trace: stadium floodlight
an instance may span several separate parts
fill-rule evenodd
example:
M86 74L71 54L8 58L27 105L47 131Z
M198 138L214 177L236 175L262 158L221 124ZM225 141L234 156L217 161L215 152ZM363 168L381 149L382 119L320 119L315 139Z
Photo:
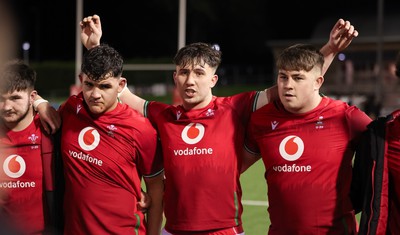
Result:
M23 54L24 62L27 64L29 64L29 54L30 44L29 42L25 42L22 44Z

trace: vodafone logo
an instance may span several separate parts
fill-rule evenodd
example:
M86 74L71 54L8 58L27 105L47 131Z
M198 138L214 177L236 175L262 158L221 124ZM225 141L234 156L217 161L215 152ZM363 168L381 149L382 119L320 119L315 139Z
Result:
M304 151L304 144L301 138L297 137L299 136L289 135L291 136L288 136L282 140L279 146L279 151L282 157L287 160L290 161L294 161L301 157Z
M181 137L184 142L188 144L195 144L199 142L203 137L205 132L205 129L203 125L199 123L190 123L184 128L181 134Z
M26 168L26 164L24 160L21 156L13 154L13 155L8 156L5 160L3 164L3 169L6 175L12 178L18 178L22 176L25 172Z
M87 127L83 129L82 129L80 133L79 132L78 142L81 148L87 151L90 151L96 148L99 144L100 140L100 136L97 130L92 127Z

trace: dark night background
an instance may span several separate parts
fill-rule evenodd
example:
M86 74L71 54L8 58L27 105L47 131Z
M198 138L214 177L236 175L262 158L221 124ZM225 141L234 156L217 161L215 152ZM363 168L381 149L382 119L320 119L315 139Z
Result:
M268 41L287 40L294 40L307 42L313 34L315 28L319 22L325 19L332 19L325 37L327 40L329 31L338 18L343 18L354 23L353 18L361 14L373 18L377 18L378 0L315 1L253 0L187 0L186 44L199 41L219 44L223 53L222 67L227 68L224 77L229 77L233 73L240 73L246 75L250 73L259 74L263 77L271 78L274 69L272 51L268 46ZM110 1L84 0L83 16L97 14L101 17L103 28L103 37L102 41L115 47L123 56L126 63L171 63L178 46L178 24L179 0L152 0L134 1L116 0ZM50 61L75 62L76 0L1 0L8 3L10 9L14 14L16 27L16 50L19 57L23 58L22 43L29 42L31 46L29 52L29 61L38 64ZM400 14L400 0L381 0L384 4L384 14ZM61 80L64 74L56 74L57 70L52 70L53 77L57 76ZM60 81L51 86L57 87L64 83ZM40 77L47 77L44 73L39 71Z
M376 17L377 1L373 0L321 1L309 1L231 0L187 0L187 12L186 43L201 41L220 44L223 55L224 63L262 63L268 53L268 49L265 45L266 40L287 39L308 39L318 21L325 17L332 16L351 20L352 15L363 13ZM101 16L103 27L103 40L116 48L127 58L172 58L177 49L178 23L178 14L179 0L112 1L84 0L83 16L97 14ZM51 0L9 0L19 26L17 37L20 45L25 41L29 41L31 45L30 59L35 61L54 60L75 60L75 33L76 21L75 16L76 0L57 1ZM398 0L385 0L385 12L396 12L400 14L400 4Z

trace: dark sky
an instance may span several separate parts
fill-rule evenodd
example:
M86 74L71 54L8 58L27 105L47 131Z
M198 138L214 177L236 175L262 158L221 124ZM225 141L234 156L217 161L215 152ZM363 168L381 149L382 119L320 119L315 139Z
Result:
M312 33L315 25L325 17L345 18L351 20L351 16L361 13L376 17L377 1L373 0L319 1L257 0L187 0L187 31L186 43L200 41L219 44L223 53L224 63L263 63L269 52L265 42L269 40L284 39L308 39ZM122 53L125 59L146 59L150 61L156 61L160 58L172 59L177 49L178 27L178 6L179 0L149 0L137 1L115 0L110 1L84 0L84 16L97 14L101 16L103 27L103 41L113 46ZM18 50L20 55L22 42L29 41L31 45L30 56L30 61L63 60L75 60L75 34L76 20L75 16L76 0L4 0L9 1L19 27L17 31ZM396 12L400 14L399 0L385 0L385 12Z

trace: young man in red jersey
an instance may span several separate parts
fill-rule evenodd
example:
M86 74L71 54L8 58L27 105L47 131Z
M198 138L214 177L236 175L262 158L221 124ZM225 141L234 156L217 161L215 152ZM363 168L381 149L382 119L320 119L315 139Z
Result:
M242 194L239 178L241 172L254 162L254 158L242 159L241 154L244 141L245 129L252 110L268 103L268 92L248 92L228 97L216 97L212 95L212 88L216 85L218 78L216 72L221 60L221 52L206 43L193 43L180 49L174 58L176 69L174 73L174 81L184 104L178 106L174 106L156 102L148 102L134 95L126 89L120 96L121 100L145 115L156 127L162 143L164 158L165 177L164 210L166 222L163 234L200 234L204 235L221 234L227 235L236 234L244 234L241 218L242 210L241 198ZM348 21L339 20L331 32L330 41L321 49L327 57L326 69L337 52L346 48L358 33ZM95 15L83 20L81 26L86 34L82 34L82 41L86 48L91 48L99 45L101 34L101 25L99 16Z
M362 133L371 120L366 114L354 106L350 106L345 102L320 95L319 91L324 81L323 73L324 57L319 50L310 45L298 44L283 50L276 62L278 70L277 84L279 100L272 102L252 113L249 124L246 145L250 153L261 155L265 168L265 177L268 189L268 193L270 222L269 234L357 234L357 224L354 210L350 196L350 189L352 174L352 162L354 154Z
M122 78L123 60L121 55L113 48L104 44L88 50L84 55L81 69L80 80L82 84L82 92L69 98L58 110L62 119L61 132L61 152L62 156L65 182L64 207L64 234L125 234L160 235L162 220L163 171L162 158L159 149L157 133L147 118L132 109L128 105L119 103L117 97L125 86L126 80ZM146 190L151 200L151 207L148 208L146 217L141 209L142 201L141 180L144 179Z
M36 72L26 64L18 60L13 60L5 64L0 71L0 188L2 195L0 199L0 219L2 223L2 232L9 234L4 227L8 226L22 234L47 234L55 231L53 227L54 217L53 192L54 188L53 175L53 145L51 137L44 130L41 125L38 114L33 110L32 105L37 92L35 90Z
M81 69L80 79L82 84L82 92L75 96L71 96L59 109L62 121L61 134L61 148L64 166L65 188L64 210L65 224L64 234L151 234L155 235L160 233L162 218L163 169L161 156L158 152L157 135L155 130L147 119L126 105L118 102L117 95L125 85L125 80L121 78L123 63L122 57L114 48L103 44L89 50L84 54ZM148 211L146 222L144 212L137 209L137 205L141 197L141 181L143 177L147 191L152 200L152 205Z
M355 203L357 203L358 209L362 211L360 223L360 234L400 234L400 140L400 110L396 110L386 116L377 118L368 126L368 130L363 134L363 140L355 158L354 167L353 195ZM396 75L400 79L400 51L396 59Z

